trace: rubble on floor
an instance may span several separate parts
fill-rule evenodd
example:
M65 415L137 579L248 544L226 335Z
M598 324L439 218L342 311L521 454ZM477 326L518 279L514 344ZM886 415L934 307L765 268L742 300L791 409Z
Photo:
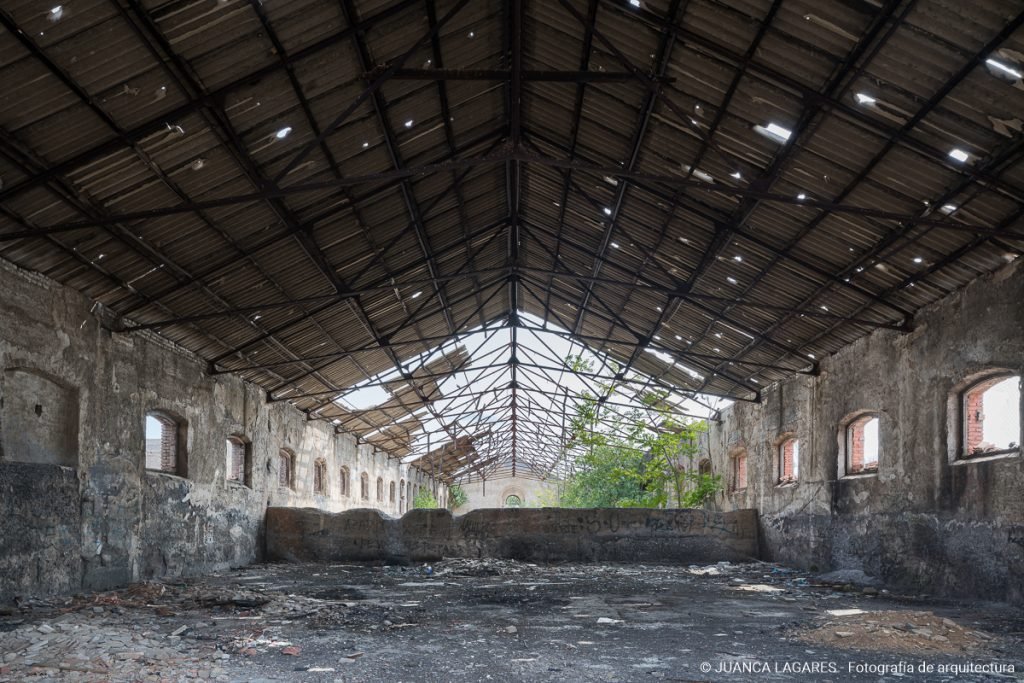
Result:
M949 606L848 583L827 584L802 572L763 562L681 566L664 564L537 564L495 559L454 559L418 566L373 566L358 564L299 564L259 565L199 578L144 582L122 590L60 599L27 601L0 610L0 681L189 681L199 679L226 681L532 680L536 681L763 680L763 676L707 673L699 667L709 662L792 662L811 659L850 661L855 658L895 662L907 654L956 664L981 657L1021 665L1023 620L1017 611L990 606ZM929 680L983 681L994 677L958 674ZM866 680L839 674L827 680Z
M982 654L990 651L996 654L1000 651L991 635L965 627L949 618L937 616L932 611L868 611L854 609L829 611L829 618L812 628L798 633L797 637L809 643L824 644L842 648L921 654L938 652Z

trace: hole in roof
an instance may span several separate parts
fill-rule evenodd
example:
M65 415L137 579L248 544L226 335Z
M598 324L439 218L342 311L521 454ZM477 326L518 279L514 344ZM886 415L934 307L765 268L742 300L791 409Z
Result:
M858 104L873 104L877 102L877 99L874 97L865 93L856 93L855 97Z
M949 215L956 211L959 208L955 205L951 204L945 204L940 208L940 212Z
M616 242L612 242L611 245L612 248L619 249L620 247L620 245Z
M283 139L287 137L291 133L293 129L289 126L285 126L276 131L274 135L277 139Z
M604 209L603 210L606 215L611 215L612 213L612 209L608 207L604 207Z
M411 299L415 299L422 295L422 291L418 290L411 295Z
M799 193L796 198L801 201L806 199L807 197L806 193Z
M473 31L469 31L468 33L468 37L470 38L474 38L475 36L475 32Z
M50 9L48 17L49 16L50 20L55 22L61 19L64 13L64 9L62 5L57 5ZM39 34L42 35L42 33Z
M734 278L731 276L729 276L726 278L729 283L734 285L738 284L738 281Z
M949 151L949 156L956 161L960 162L964 162L968 160L970 156L967 152L958 148L955 148Z
M735 255L732 259L738 262L742 262L743 259L741 255Z
M741 172L737 171L734 172L730 174L730 176L736 179L740 179L743 177L742 176Z
M642 3L641 0L629 0L629 4L633 7L638 8L642 7Z
M1008 64L992 58L986 59L986 64L994 71L999 74L1004 74L1018 80L1024 79L1024 73L1020 70Z
M792 135L792 131L776 123L772 122L765 126L755 125L754 130L763 136L779 142L787 142Z
M913 260L914 263L918 264L923 263L923 258L921 257L914 257Z
M368 141L364 141L362 144L362 146L364 149L369 147L369 143Z
M414 122L412 119L408 119L410 120L405 121L404 125L406 128L410 128L413 126Z

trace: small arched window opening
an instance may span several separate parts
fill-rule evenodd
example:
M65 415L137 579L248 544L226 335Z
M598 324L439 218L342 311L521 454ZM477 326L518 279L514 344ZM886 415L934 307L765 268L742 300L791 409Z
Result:
M318 459L314 464L313 490L314 494L323 496L327 495L327 465L325 459Z
M871 413L865 413L855 418L848 423L845 432L845 470L847 475L876 472L878 468L880 456L880 440L879 436L880 422L878 415Z
M295 458L293 453L287 449L280 449L279 454L278 463L279 467L278 472L278 484L280 488L290 489L294 489L294 468Z
M506 508L517 508L522 507L522 499L517 495L513 494L506 497L504 504Z
M340 468L340 495L345 496L349 496L350 486L350 469L344 466Z
M369 500L369 478L367 473L363 472L360 479L361 487L361 499L365 500Z
M226 439L226 448L227 464L226 471L228 481L240 483L251 487L251 451L249 442L240 436L231 436Z
M399 485L399 497L400 495L399 510L400 512L404 512L406 509L406 484L404 479L401 479Z
M161 411L151 411L146 414L145 425L145 455L146 469L164 472L181 476L187 476L185 449L185 424L168 413Z
M383 502L384 498L384 482L382 478L378 477L376 481L376 498L378 502Z
M698 473L703 477L710 477L712 474L712 465L710 459L705 458L700 461L698 465Z
M778 451L778 483L783 484L792 483L797 481L799 476L800 456L800 444L799 439L792 437L787 437L779 444Z
M963 392L961 400L961 439L960 458L968 458L992 455L1018 453L1020 449L1021 427L1021 379L1019 375L1008 373L1000 373L995 375L990 375L974 383Z
M396 485L394 481L389 482L389 503L395 503L396 499Z

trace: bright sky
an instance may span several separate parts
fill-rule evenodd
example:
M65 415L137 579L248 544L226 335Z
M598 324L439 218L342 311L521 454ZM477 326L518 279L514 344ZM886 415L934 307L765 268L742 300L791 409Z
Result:
M510 360L512 339L512 329L492 327L487 329L478 328L465 335L458 343L464 346L471 360L458 372L440 381L441 399L434 402L434 410L445 421L443 426L425 407L415 413L423 423L422 433L412 443L413 454L403 460L410 462L451 440L444 430L448 426L458 435L479 433L496 424L495 433L510 420L510 392L506 388L511 380ZM550 449L561 434L552 434L544 426L530 425L530 420L560 423L566 389L569 395L567 414L572 415L572 397L586 392L597 394L596 382L606 380L581 377L565 369L566 360L578 354L588 361L596 373L611 377L608 359L567 338L568 332L549 323L545 332L543 319L521 312L520 316L523 326L516 331L520 362L541 365L544 369L519 368L518 416L517 442L528 449ZM337 400L338 404L349 410L365 409L381 404L390 398L389 392L379 387L356 388ZM680 412L705 417L713 411L678 393L673 393L667 398ZM447 343L407 365L411 370L456 348L456 343ZM666 354L651 350L651 354L668 367L673 364L695 377L701 377L691 368L675 362ZM701 396L702 402L716 409L724 408L732 402ZM639 387L649 378L632 371L627 377L637 382L623 386ZM399 373L393 370L374 378L374 382L398 379ZM464 389L475 395L461 398L454 395ZM624 407L605 406L603 410L629 410Z
M1009 448L1011 443L1019 444L1021 435L1020 418L1020 377L1010 377L989 389L983 396L983 440L993 444L999 448Z

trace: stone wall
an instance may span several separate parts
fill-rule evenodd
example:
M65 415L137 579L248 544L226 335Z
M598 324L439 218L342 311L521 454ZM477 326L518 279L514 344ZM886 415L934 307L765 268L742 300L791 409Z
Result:
M546 504L551 504L557 501L557 490L558 482L551 480L542 480L531 478L506 476L502 478L484 481L478 478L471 478L459 484L467 496L467 502L454 511L459 514L482 508L504 508L509 496L518 496L524 507L541 507Z
M434 561L451 557L490 557L537 561L596 561L705 563L748 560L756 556L758 549L756 513L750 509L725 513L688 509L482 509L453 517L447 510L416 510L398 519L388 519L371 509L332 514L310 509L270 508L267 512L267 559L294 561L380 561L397 563Z
M261 556L264 512L268 505L292 505L336 511L369 506L397 515L403 500L389 501L389 482L404 482L415 488L431 485L425 476L346 435L336 436L331 425L312 420L286 403L267 404L261 390L231 375L207 376L202 360L151 333L111 334L90 314L90 303L79 293L0 261L0 526L0 601L13 596L108 588L151 577L202 572L250 563ZM145 414L155 409L185 418L187 478L145 469ZM226 481L226 438L236 433L251 442L250 485ZM295 454L294 489L278 486L279 452L283 447ZM311 468L318 458L327 462L327 495L314 495ZM347 497L339 492L340 467L348 467L354 484ZM369 500L359 498L358 480L365 471L371 483ZM384 481L384 500L376 500L376 478Z
M958 397L968 379L989 368L1024 369L1024 266L1016 263L919 312L912 333L877 331L821 361L819 376L797 376L765 390L761 404L734 404L710 433L713 471L731 477L730 457L747 452L747 489L719 494L719 509L758 509L763 557L817 570L855 568L913 590L1024 602L1024 465L1020 453L969 460L956 460L959 437ZM844 425L866 409L880 415L878 472L844 476ZM788 433L800 438L799 481L789 485L778 485L778 443Z

